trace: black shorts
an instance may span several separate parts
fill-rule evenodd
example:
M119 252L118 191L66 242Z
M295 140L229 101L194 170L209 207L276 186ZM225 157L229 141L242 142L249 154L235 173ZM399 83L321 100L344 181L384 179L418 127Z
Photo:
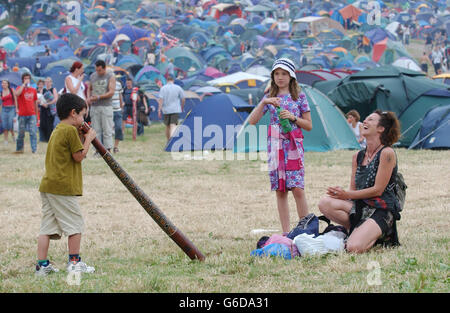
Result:
M171 124L175 124L176 126L178 123L179 115L178 113L175 113L171 114L164 114L164 124L167 126Z
M122 120L125 121L126 121L128 116L130 116L132 118L133 111L132 106L125 105L123 108L122 115Z
M393 213L386 209L378 209L372 208L368 206L364 206L361 211L357 213L351 214L350 219L352 225L351 230L352 232L356 228L362 225L366 220L370 218L374 220L381 230L382 234L381 238L391 235L394 221Z

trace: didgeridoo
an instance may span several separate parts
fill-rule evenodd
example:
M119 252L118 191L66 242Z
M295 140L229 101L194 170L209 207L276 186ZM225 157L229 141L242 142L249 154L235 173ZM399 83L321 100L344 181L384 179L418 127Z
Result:
M109 152L96 137L92 142L92 144L114 173L145 210L165 232L192 260L197 259L202 261L206 258L183 233L173 225L170 221L144 192L133 180L113 157ZM87 123L83 123L82 127L82 131L86 133L91 129Z

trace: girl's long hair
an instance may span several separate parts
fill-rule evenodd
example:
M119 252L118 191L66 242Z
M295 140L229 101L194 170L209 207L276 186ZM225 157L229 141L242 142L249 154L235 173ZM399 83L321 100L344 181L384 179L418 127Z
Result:
M297 82L296 78L291 77L290 79L289 86L289 92L291 96L292 100L296 101L298 100L301 89ZM269 91L269 97L275 97L277 96L279 91L279 87L275 84L274 73L273 71L271 74L271 81Z

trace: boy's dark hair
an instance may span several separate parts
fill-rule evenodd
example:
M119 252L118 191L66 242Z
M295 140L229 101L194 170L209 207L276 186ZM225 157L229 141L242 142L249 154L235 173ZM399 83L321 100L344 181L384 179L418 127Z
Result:
M56 104L57 113L60 120L66 119L69 115L72 110L75 110L76 113L80 113L83 109L83 108L87 108L87 105L85 101L80 97L74 94L68 93L67 93L60 96Z
M95 63L95 67L102 66L100 67L104 68L106 67L106 63L102 60L97 60Z
M31 75L28 73L23 73L21 77L22 81L23 82L24 82L24 78L27 77L29 77L31 80Z

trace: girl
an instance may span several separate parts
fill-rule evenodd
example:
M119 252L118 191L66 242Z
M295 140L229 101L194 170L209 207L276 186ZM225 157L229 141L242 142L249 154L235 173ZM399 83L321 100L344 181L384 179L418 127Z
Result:
M308 214L308 210L304 188L304 157L302 128L308 131L312 130L312 123L309 105L305 95L299 87L296 79L294 63L290 59L282 58L275 61L272 68L271 77L271 83L269 91L251 113L249 119L250 124L255 125L268 110L271 117L268 132L268 160L271 189L276 191L277 206L283 233L287 234L290 229L290 222L287 192L292 191L296 203L300 224L305 221ZM288 120L292 130L284 133L279 118ZM282 109L278 117L277 107Z
M6 146L8 143L8 132L10 132L12 137L13 142L15 141L14 128L14 119L16 115L17 107L17 100L15 94L11 89L10 84L8 80L2 80L2 93L1 91L2 104L1 119L3 123L4 133L4 142Z
M356 137L359 144L360 144L361 148L365 148L365 139L361 134L362 128L362 124L360 121L360 117L359 113L355 110L351 110L346 114L347 122L352 129Z

